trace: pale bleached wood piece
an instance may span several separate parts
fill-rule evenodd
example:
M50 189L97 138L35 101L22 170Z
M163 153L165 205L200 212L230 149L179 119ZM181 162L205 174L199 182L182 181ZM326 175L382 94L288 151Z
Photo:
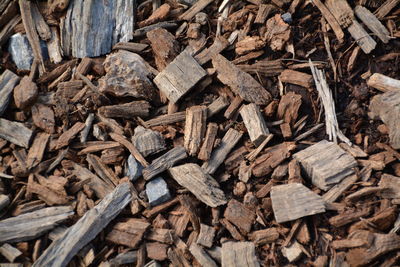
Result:
M390 39L390 33L385 27L377 18L374 14L364 7L360 6L356 6L354 10L357 17L384 43L388 43Z
M342 194L352 186L355 184L358 179L358 175L350 175L342 180L342 181L334 186L322 196L324 200L328 203L332 203L336 201Z
M190 156L196 155L200 147L202 141L204 137L206 128L207 110L206 106L193 106L186 109L186 115L184 133L184 146Z
M220 96L207 107L208 109L208 117L211 117L216 114L229 105L229 102L227 98L223 96Z
M222 243L221 258L221 267L240 267L244 266L251 267L259 267L260 263L256 255L255 247L254 243L250 242L237 242L230 241Z
M184 13L179 17L180 20L184 20L189 21L199 12L203 10L206 6L213 2L213 0L199 0L193 5Z
M313 192L309 189L303 185L299 183L291 183L288 184L273 186L271 190L271 196L272 206L277 223L282 223L295 220L303 217L321 213L325 212L325 203L322 197Z
M20 80L20 77L15 74L9 70L7 68L2 74L0 77L0 115L2 115L8 106L14 88L16 87Z
M205 247L210 248L212 247L215 234L216 231L214 227L209 226L205 224L200 224L200 230L196 243Z
M374 88L380 90L378 91L386 92L394 90L400 90L400 80L394 79L385 75L379 73L375 73L367 80L367 85Z
M11 121L5 120L7 119L0 118L0 137L12 143L22 147L28 148L33 132L22 124L22 123Z
M32 15L33 21L35 25L37 32L42 40L46 41L50 39L52 34L50 28L44 19L37 6L34 2L31 6L32 10Z
M43 253L33 265L34 266L66 266L73 257L88 243L119 214L131 200L130 183L123 183L118 186L110 193L97 205L91 209L72 226L66 230L62 236L51 244Z
M197 157L201 160L205 161L209 159L211 155L213 148L214 143L217 135L218 129L218 124L216 123L209 123L207 129L206 135L202 146Z
M81 131L80 136L80 142L82 143L86 143L87 138L92 127L94 119L94 113L90 113L87 117L85 121L85 126L83 130Z
M365 54L369 54L372 50L374 50L377 44L375 41L362 26L360 23L353 19L353 23L348 27L348 30L351 35L355 40L357 43L361 48Z
M189 249L190 252L196 260L201 266L213 267L217 267L218 266L215 262L207 253L203 248L194 243L192 243Z
M14 262L16 258L18 258L23 253L16 248L7 243L4 243L0 248L0 254L2 254L10 263Z
M113 188L119 184L119 179L117 175L113 172L111 168L101 162L101 159L95 155L89 154L88 154L86 158L87 161L99 177L112 188Z
M60 63L62 60L62 53L60 39L57 29L57 27L50 27L51 32L51 36L50 40L47 41L47 45L48 49L49 57L52 62L56 64Z
M352 23L354 20L354 13L350 5L348 4L347 0L329 0L325 1L325 4L329 10L333 15L341 26L345 28L349 27Z
M382 176L379 183L379 187L382 188L382 192L379 195L383 198L390 198L388 199L396 198L400 198L400 178L395 176L384 173Z
M251 140L256 146L260 145L269 134L269 130L268 129L265 121L257 105L253 103L247 105L243 105L240 111L242 118Z
M18 242L31 240L36 238L40 236L50 230L54 228L59 223L66 220L70 216L74 214L72 208L68 206L59 206L57 207L51 207L42 209L32 212L13 217L0 221L0 242Z
M212 59L212 64L216 70L218 79L223 83L231 88L233 92L234 92L243 98L244 100L255 103L259 105L266 105L273 99L270 93L248 73L244 72L237 67L220 54L217 54Z
M187 156L186 152L184 147L180 146L178 146L170 150L163 155L153 161L149 166L144 169L142 173L145 180L149 180L151 179L162 172L169 169L173 166L179 161L185 159Z
M203 78L208 74L205 71L190 54L184 51L174 59L171 63L167 65L165 69L156 76L153 81L164 95L172 102L170 103L175 103L182 97L192 88Z
M145 157L162 151L166 149L166 146L165 141L163 137L159 132L148 129L145 129L145 128L141 126L137 126L134 131L134 134L132 138L132 142L141 154Z
M183 165L177 166L169 169L169 172L173 179L179 184L187 189L201 201L207 205L211 207L216 207L225 204L227 201L225 196L223 192L219 187L218 182L211 176L204 171L199 165L192 163L188 163Z
M223 162L229 153L237 143L240 139L242 137L242 133L232 128L230 128L226 133L218 147L218 148L215 149L211 155L210 159L203 164L202 167L205 171L206 172L210 174L213 174Z
M388 0L378 8L374 13L378 19L383 19L396 5L400 3L400 0Z

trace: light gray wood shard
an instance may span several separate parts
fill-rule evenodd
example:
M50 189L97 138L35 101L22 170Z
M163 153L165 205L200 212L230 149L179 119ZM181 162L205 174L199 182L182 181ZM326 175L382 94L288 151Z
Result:
M253 103L245 105L241 108L240 113L249 135L252 142L257 146L261 144L268 135L269 133L266 123L257 105Z
M307 216L321 213L325 212L325 203L322 197L313 192L309 189L303 185L299 183L292 183L272 187L271 192L271 196L272 206L274 213L276 221L279 223L290 221Z
M341 182L346 177L354 173L354 169L353 168L357 166L357 162L351 155L347 153L335 143L323 140L293 155L301 164L310 178L313 184L323 190L327 191L334 185Z
M134 131L134 135L132 138L132 142L139 151L144 157L160 152L166 149L166 147L165 142L163 137L159 132L151 130L152 129L147 129L141 126L137 126Z
M89 57L95 57L106 54L111 51L113 45L119 42L126 42L133 38L133 34L135 19L135 15L136 1L114 0L116 1L94 0L85 1L79 0L72 0L69 5L66 15L61 21L61 25L62 45L64 56L71 56L80 58Z
M192 163L188 163L183 165L177 166L168 170L173 179L177 181L177 183L189 190L193 194L201 201L207 205L212 207L216 207L225 204L227 201L223 191L219 187L219 185L217 181L196 164Z
M112 220L131 202L130 183L123 183L119 185L98 204L93 208L91 209L72 226L68 228L61 237L53 242L43 253L33 265L34 267L43 266L52 266L56 267L61 266L66 266L73 257L103 229Z
M230 241L222 244L221 257L221 263L222 267L240 267L244 266L249 267L259 267L260 265L256 255L254 243L250 242L236 242Z
M7 243L4 243L0 248L0 254L1 254L10 262L15 262L13 261L21 255L23 253L16 248Z
M11 94L13 90L16 86L20 80L20 77L15 74L9 70L7 68L2 74L0 77L0 116L2 115L8 106L11 96Z
M356 6L354 10L358 18L376 35L385 43L388 43L390 39L390 33L385 27L377 18L377 17L364 7L360 6Z
M192 243L189 249L189 250L193 256L201 266L213 267L217 267L218 266L215 262L207 253L204 249L195 243Z
M56 207L51 207L42 209L32 212L23 214L16 217L13 217L0 221L0 242L18 242L31 240L36 238L47 232L57 226L57 224L68 219L68 217L74 214L72 208L68 206L60 206Z
M33 134L33 132L22 124L22 123L11 121L4 119L0 118L0 137L10 142L19 146L27 148L29 147L29 143Z
M171 103L175 103L183 96L192 88L203 78L208 74L205 71L198 63L188 52L183 52L175 58L166 68L155 77L154 82L160 90L171 102Z
M233 148L235 146L242 136L242 133L234 129L230 128L225 135L222 140L218 147L212 153L211 158L202 165L202 167L207 173L212 174L216 171L221 164L222 164L226 157Z

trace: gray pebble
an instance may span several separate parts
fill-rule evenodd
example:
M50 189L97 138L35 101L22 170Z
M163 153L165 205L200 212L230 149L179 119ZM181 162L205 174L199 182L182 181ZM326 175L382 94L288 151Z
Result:
M10 38L8 49L9 52L13 61L16 65L18 69L23 70L30 70L30 68L34 58L33 56L33 52L26 36L19 33L12 35Z
M293 23L292 22L292 17L291 13L288 12L281 15L283 21L289 24Z
M143 167L131 154L128 158L128 159L125 166L125 175L128 176L131 181L134 181L138 179L142 174Z
M158 177L146 183L146 192L149 203L151 206L155 206L163 203L171 198L171 196L166 183L163 178L159 177Z

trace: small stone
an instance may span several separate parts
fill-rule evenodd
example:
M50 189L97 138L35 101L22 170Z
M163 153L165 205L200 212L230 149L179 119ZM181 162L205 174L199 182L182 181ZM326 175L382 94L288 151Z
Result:
M11 55L13 61L16 65L18 69L25 70L30 70L30 68L34 58L33 56L33 52L26 36L19 33L18 33L11 36L10 39L9 43L8 50Z
M151 206L155 206L161 204L166 201L168 201L171 197L171 196L166 183L163 178L159 177L149 181L146 185L146 194L148 198L149 203Z
M288 23L289 24L293 23L292 22L292 17L291 13L287 12L287 13L282 14L282 16L281 16L284 22Z
M134 181L138 179L142 174L143 166L131 155L130 155L125 165L125 176L129 176L129 180Z

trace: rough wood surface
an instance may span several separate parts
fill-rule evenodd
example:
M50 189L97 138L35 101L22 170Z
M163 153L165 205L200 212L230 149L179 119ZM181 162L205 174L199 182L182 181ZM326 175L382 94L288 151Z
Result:
M85 124L80 122L76 122L71 128L66 131L58 138L56 148L57 149L67 146L75 137L85 126Z
M115 244L123 245L127 246L131 248L137 248L143 237L147 229L150 227L149 223L142 219L130 218L123 222L117 223L107 235L106 240Z
M369 10L364 7L360 6L356 6L354 10L357 17L384 43L388 43L390 39L390 34L388 30L385 27Z
M178 146L170 150L163 155L156 159L147 167L143 170L143 176L145 180L149 180L166 170L170 169L173 166L178 162L186 158L187 156L186 152L184 147Z
M2 210L8 206L10 202L10 198L6 195L2 194L0 194L0 211Z
M67 230L64 233L61 237L53 242L43 253L33 265L34 266L66 266L71 259L78 253L78 251L94 238L104 227L120 213L131 200L130 185L127 183L123 183L118 186L109 194L96 206L90 210L77 222Z
M378 19L383 19L396 5L400 3L400 0L388 0L380 6L379 7L374 13Z
M1 74L0 79L0 115L2 115L8 106L13 90L20 80L20 77L19 77L11 71L7 69Z
M241 108L240 113L249 135L251 140L256 146L260 145L269 134L269 130L268 129L265 121L257 105L253 103L245 105Z
M150 106L148 102L143 100L141 101L135 101L123 104L107 106L102 106L98 111L102 116L110 118L125 118L130 119L137 116L143 118L145 118L149 116L149 112Z
M260 105L264 105L268 104L271 100L271 96L269 92L251 76L247 73L242 71L237 67L220 54L218 54L212 58L212 63L217 72L217 76L220 81L230 87L232 91L241 96L245 100Z
M196 164L188 163L183 165L177 166L168 170L174 180L194 194L198 199L207 205L211 207L216 207L222 205L226 203L226 199L223 191L219 188L219 184L208 174L201 168Z
M216 267L218 266L212 258L207 254L203 248L194 243L190 246L189 250L193 256L201 266L205 266Z
M260 4L257 14L257 15L254 21L255 24L264 24L266 20L269 16L275 9L274 5L268 4Z
M193 106L185 110L186 114L184 134L184 146L190 156L193 156L197 154L203 140L205 133L206 128L207 110L206 106Z
M280 74L279 78L281 82L294 84L302 86L306 88L311 88L312 82L312 75L294 70L286 69Z
M0 248L0 254L1 254L11 263L15 261L15 259L22 255L22 252L20 251L16 248L7 243L4 243Z
M260 264L257 258L254 243L250 242L236 242L228 241L222 244L221 257L221 267L237 267L242 266L255 267L259 267Z
M374 50L377 44L374 40L362 26L360 23L355 20L354 20L352 24L348 27L348 30L351 35L356 41L357 43L366 54L368 54L373 50Z
M51 207L42 209L28 213L13 217L0 221L0 242L18 242L30 240L42 235L55 227L59 223L68 219L68 217L74 214L72 208L68 206L60 206L58 207Z
M205 161L209 160L210 157L213 150L214 143L217 135L218 129L218 125L215 123L209 123L207 127L207 129L205 137L202 145L199 152L198 157L201 160Z
M200 230L199 235L196 242L198 242L196 243L205 247L210 248L213 246L213 242L215 234L215 232L216 232L214 228L205 224L201 224L200 226Z
M33 133L30 129L26 128L22 123L11 121L4 119L0 118L0 137L10 142L22 147L28 148L29 146L30 141L32 137Z
M213 0L198 0L200 1L196 1L196 3L189 8L186 12L181 15L180 15L179 19L189 21L199 12L203 10L206 6L213 2Z
M336 144L323 140L316 144L293 155L301 164L310 178L313 184L326 191L336 184L342 181L346 177L354 173L354 167L358 164L353 157L345 152Z
M150 42L153 49L153 52L155 56L155 60L158 70L161 71L170 63L174 60L174 59L179 53L179 44L171 33L166 30L162 28L157 28L147 33L146 35Z
M130 153L134 156L136 160L142 164L142 166L146 167L149 165L147 161L145 160L141 154L133 144L126 139L125 138L125 137L117 133L111 133L109 134L111 138L119 143L128 149Z
M324 200L320 196L313 192L303 185L298 183L292 183L290 184L273 186L271 191L271 195L272 205L276 221L279 223L290 221L307 216L325 212L325 207Z
M229 41L223 37L221 36L220 36L215 39L213 44L209 47L199 53L194 57L198 62L201 66L202 65L206 63L212 59L213 57L217 55L225 49L229 45Z
M224 213L224 217L229 221L236 226L237 226L241 233L245 234L249 233L256 217L255 211L250 209L245 206L245 205L238 201L234 199L233 199L229 201Z
M29 150L29 152L27 158L27 168L30 169L37 166L42 161L46 147L48 143L50 136L49 134L41 132L37 134Z
M149 45L140 43L124 42L119 42L113 46L113 50L117 50L120 49L129 51L135 53L139 53L139 54L149 47Z
M212 153L210 159L203 164L202 167L205 171L206 172L210 174L213 174L224 161L227 156L240 139L242 137L242 133L239 132L232 128L230 128L226 133L221 141L218 148L215 149Z
M184 111L180 112L178 112L171 114L162 115L158 117L154 118L144 122L144 126L147 127L151 127L163 125L166 125L178 122L184 121L186 116Z
M368 78L367 84L368 86L373 87L379 90L380 91L385 92L395 90L400 90L400 80L394 79L392 78L379 73L375 73Z
M132 142L141 154L145 157L162 151L165 150L166 146L165 142L163 137L159 132L148 129L145 129L145 128L141 126L137 126L134 131L134 134L132 138Z
M179 55L161 72L155 77L154 82L160 90L171 102L171 103L175 103L187 93L191 89L203 78L208 74L205 71L190 54L184 51Z

